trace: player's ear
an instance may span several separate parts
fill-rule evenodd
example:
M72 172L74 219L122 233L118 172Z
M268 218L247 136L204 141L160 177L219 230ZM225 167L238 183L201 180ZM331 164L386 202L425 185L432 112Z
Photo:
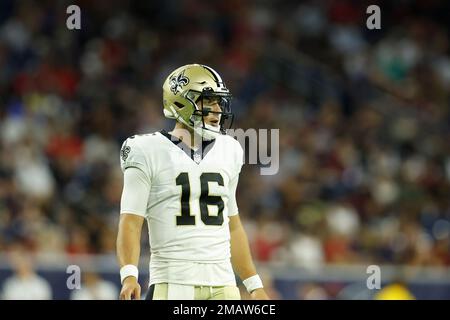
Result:
M203 103L202 95L201 95L195 100L195 104L201 109L203 108L203 104L202 101Z

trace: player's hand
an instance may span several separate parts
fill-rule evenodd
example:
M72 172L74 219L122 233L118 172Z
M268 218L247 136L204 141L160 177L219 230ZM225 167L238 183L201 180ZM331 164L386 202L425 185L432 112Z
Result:
M123 283L119 298L121 300L140 300L141 290L141 288L136 278L132 276L128 276L123 282Z
M262 288L261 288L254 290L250 295L252 300L269 300L269 298L264 289Z

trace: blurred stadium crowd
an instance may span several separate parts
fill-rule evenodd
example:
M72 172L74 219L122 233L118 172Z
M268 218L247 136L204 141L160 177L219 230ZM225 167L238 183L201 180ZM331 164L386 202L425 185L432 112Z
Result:
M129 135L171 128L172 122L163 118L161 85L168 72L180 65L195 62L210 65L220 72L234 95L232 108L237 118L235 128L280 128L280 172L274 176L261 176L257 165L244 166L238 190L238 201L256 260L262 262L274 261L313 268L328 263L388 264L450 266L450 112L449 1L417 1L381 2L382 30L367 30L366 24L368 1L211 1L181 0L125 2L101 1L77 1L82 13L82 29L71 31L66 28L66 8L70 3L51 1L0 1L0 251L7 252L19 245L33 252L77 254L114 254L122 181L119 160L119 146Z

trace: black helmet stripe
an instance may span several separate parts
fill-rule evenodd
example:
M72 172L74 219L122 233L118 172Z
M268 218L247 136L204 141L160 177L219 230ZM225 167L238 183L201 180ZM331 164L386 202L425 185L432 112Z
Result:
M209 71L213 76L215 81L219 87L224 88L225 88L225 86L219 74L213 69L205 65L202 66Z

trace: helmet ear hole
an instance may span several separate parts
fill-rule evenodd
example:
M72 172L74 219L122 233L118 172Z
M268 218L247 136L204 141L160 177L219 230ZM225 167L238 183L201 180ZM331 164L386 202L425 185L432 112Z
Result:
M174 102L174 103L177 107L181 109L185 107L184 105L179 102Z

